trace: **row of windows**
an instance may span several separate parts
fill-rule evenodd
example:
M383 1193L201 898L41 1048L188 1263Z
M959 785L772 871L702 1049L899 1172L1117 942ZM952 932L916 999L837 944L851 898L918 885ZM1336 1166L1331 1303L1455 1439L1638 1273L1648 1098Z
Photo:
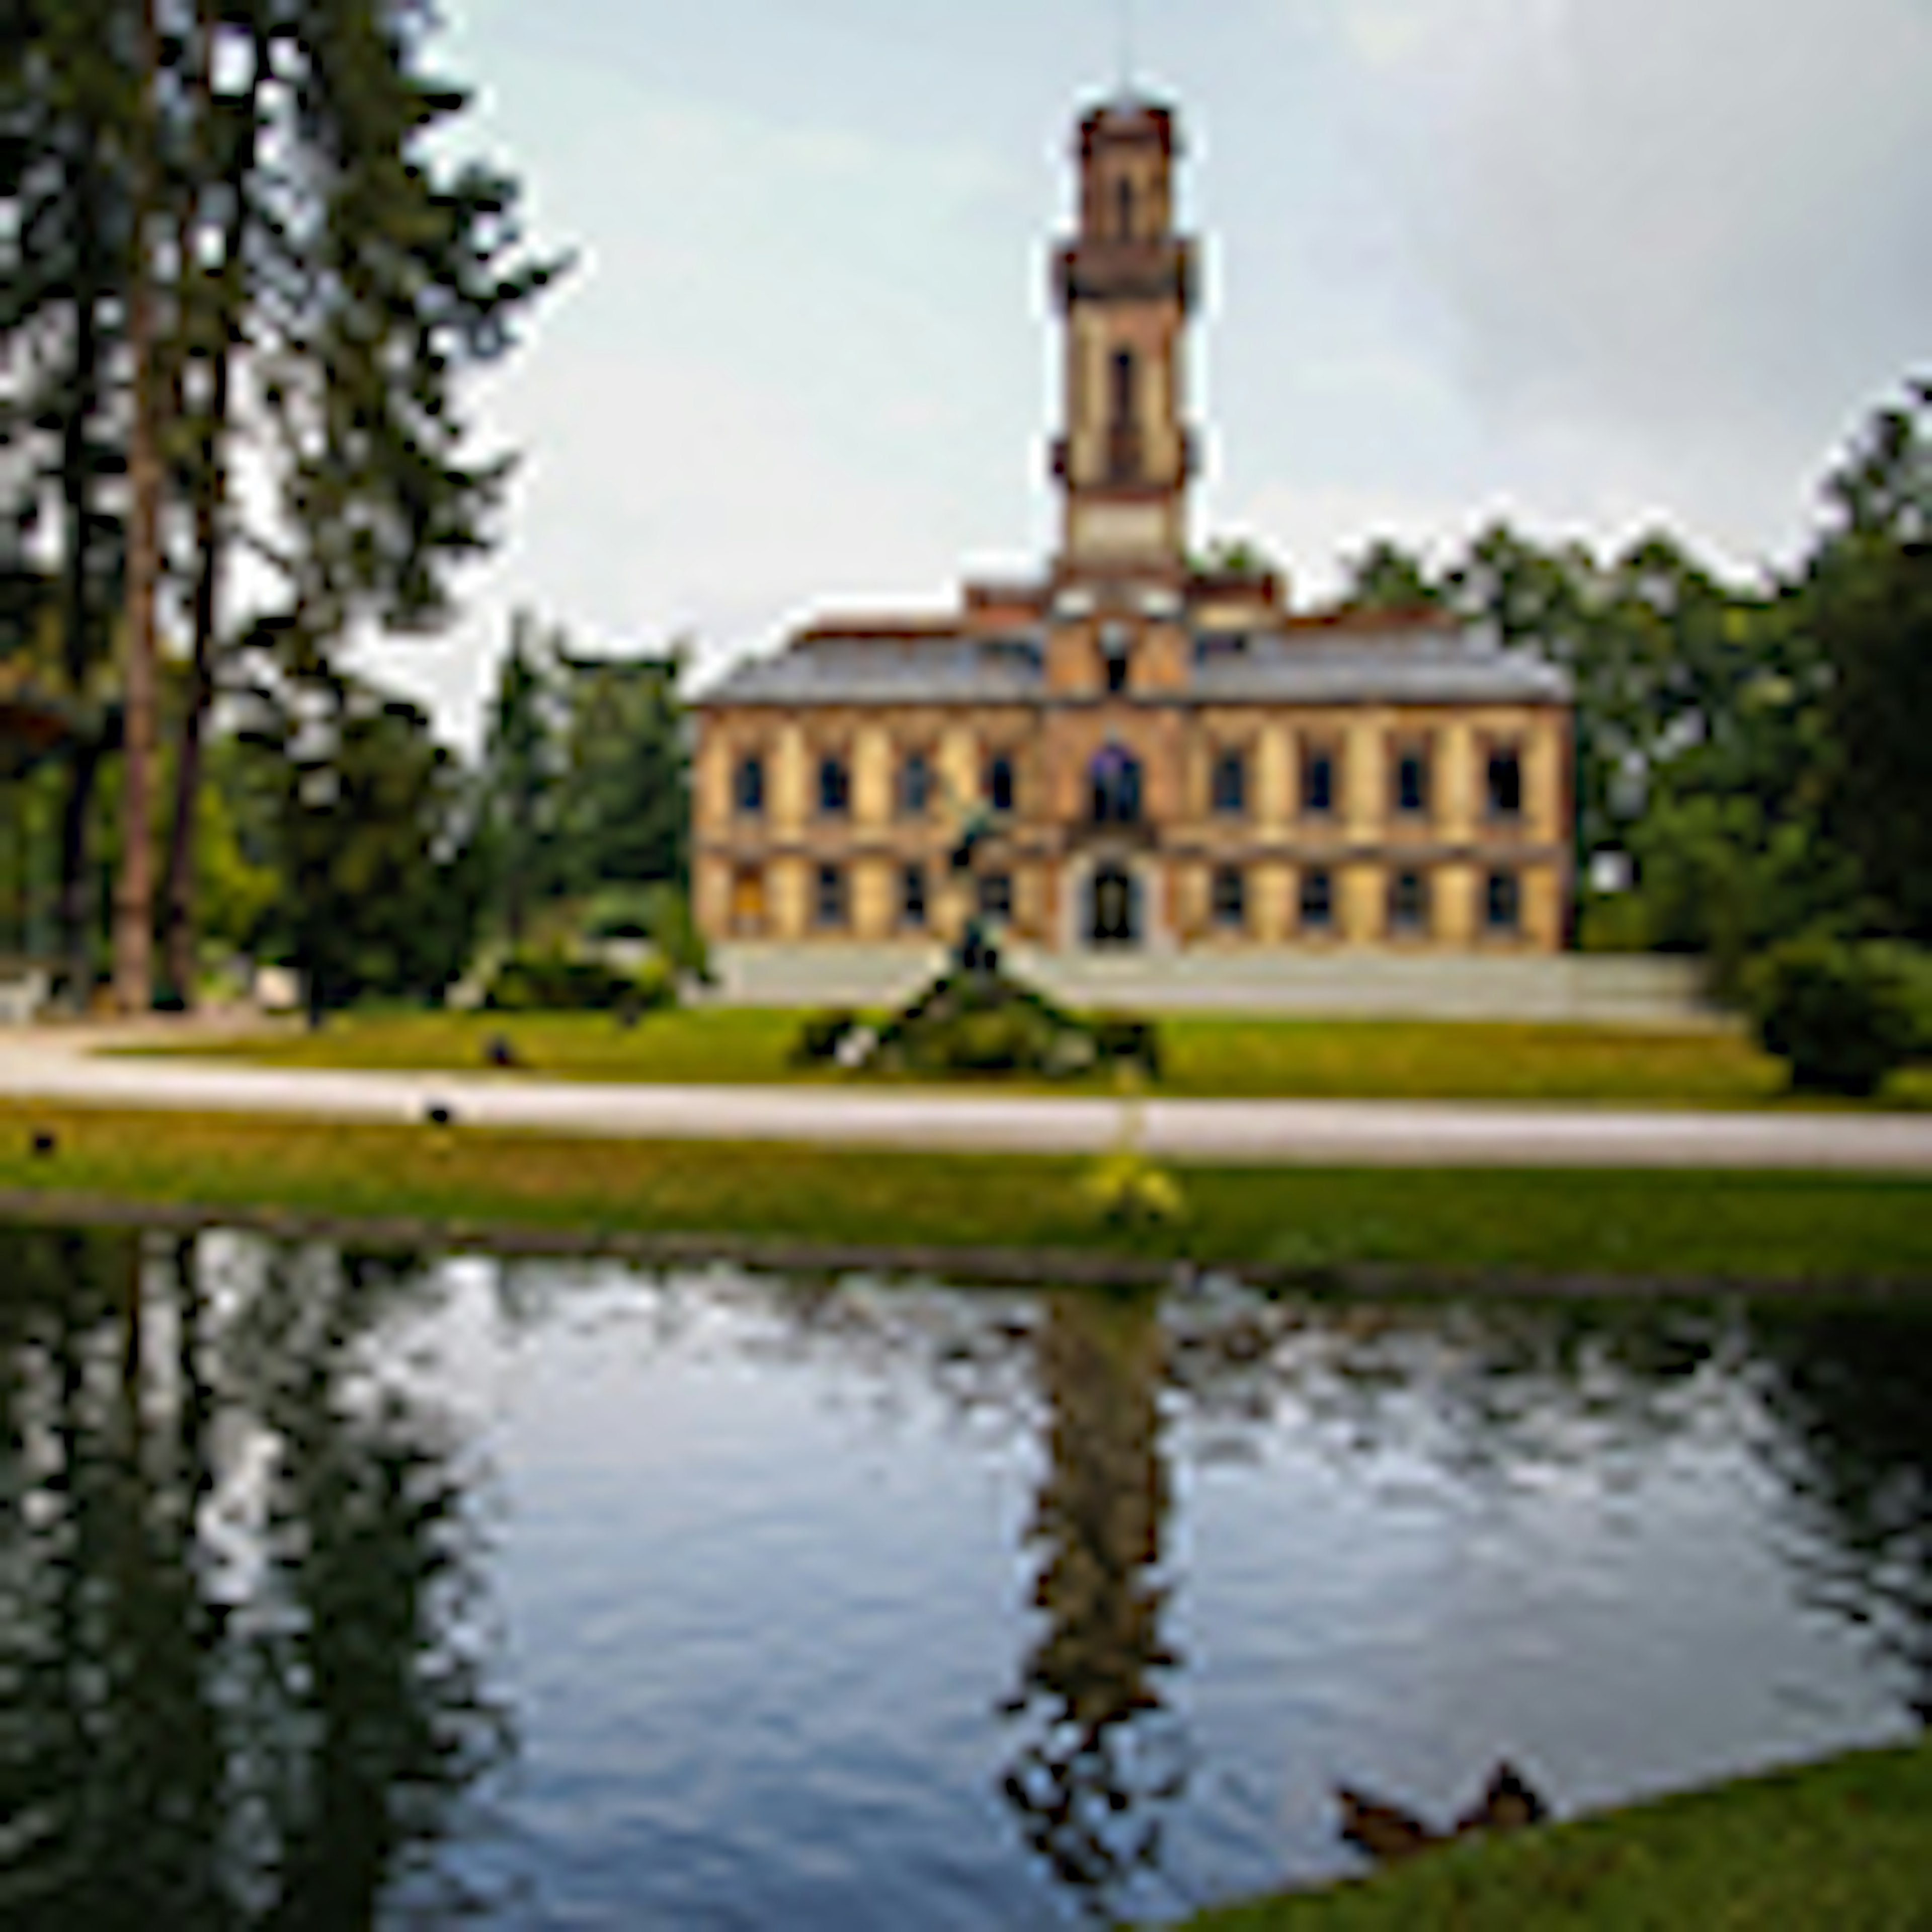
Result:
M1096 823L1138 823L1142 810L1140 764L1119 747L1108 746L1095 757L1090 770L1090 812ZM1390 805L1399 817L1427 816L1432 806L1432 763L1426 750L1410 747L1399 752L1391 766ZM1514 820L1522 812L1523 785L1520 754L1514 748L1491 751L1485 766L1485 810L1491 820ZM1249 754L1238 748L1217 753L1210 773L1210 808L1217 817L1245 817L1249 809L1250 788ZM1301 763L1300 806L1305 815L1333 816L1339 796L1340 758L1334 750L1317 747L1307 751ZM914 752L900 761L895 807L902 818L924 818L932 808L935 777L926 754ZM843 757L828 754L818 764L816 796L818 815L833 818L850 815L852 790L849 764ZM740 760L734 777L734 806L741 817L760 817L766 806L764 760L753 754ZM1015 809L1017 790L1014 760L1000 752L988 760L983 774L983 795L992 810L1006 813Z
M1388 932L1398 936L1426 937L1432 929L1433 908L1430 881L1426 872L1403 871L1393 874L1388 883L1385 914ZM1325 868L1312 868L1300 875L1297 910L1301 930L1318 933L1334 932L1339 919L1335 875ZM1249 922L1249 882L1243 868L1228 866L1215 868L1210 878L1210 905L1212 924L1222 931L1244 931ZM1494 870L1485 876L1483 902L1484 927L1492 934L1515 934L1521 930L1522 897L1520 877L1510 870ZM815 869L813 920L820 928L843 928L850 920L848 868L826 863ZM926 867L910 863L900 869L898 916L902 926L923 927L928 916L928 882ZM982 917L1007 921L1013 916L1014 889L1010 874L991 872L977 879L978 908Z
M1424 817L1432 809L1432 762L1426 748L1409 746L1396 752L1390 770L1390 804L1395 814ZM1485 762L1484 811L1492 820L1513 820L1522 815L1524 793L1521 754L1515 747L1501 747L1490 751ZM1336 811L1340 791L1340 756L1332 748L1316 746L1305 753L1301 763L1300 805L1304 814L1330 816ZM1217 753L1211 769L1210 806L1215 815L1240 817L1247 813L1250 791L1250 759L1245 751L1231 748Z
M931 810L935 792L935 776L926 754L914 752L901 761L895 800L896 808L902 817L922 818ZM851 784L850 767L845 758L832 754L820 758L817 770L816 808L821 817L844 817L850 812ZM764 759L754 754L740 758L734 776L734 807L740 817L760 817L765 810L766 783ZM986 801L997 812L1014 810L1016 789L1014 762L1004 752L987 760L982 779Z
M1385 916L1388 929L1393 934L1424 938L1432 929L1432 896L1427 873L1404 870L1394 874L1388 882ZM1300 875L1297 910L1300 928L1318 932L1334 931L1338 917L1334 875L1325 868L1312 868ZM1522 903L1520 880L1513 871L1496 870L1486 874L1483 908L1484 928L1494 934L1516 934L1521 930ZM1244 930L1249 920L1246 877L1239 866L1216 867L1210 880L1210 916L1214 926L1224 930Z

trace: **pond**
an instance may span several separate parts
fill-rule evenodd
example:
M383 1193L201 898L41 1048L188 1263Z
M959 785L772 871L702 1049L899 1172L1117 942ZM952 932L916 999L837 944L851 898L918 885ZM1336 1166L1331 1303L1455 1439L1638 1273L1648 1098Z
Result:
M1909 1306L1266 1301L1213 1280L1160 1298L538 1260L377 1255L258 1239L0 1229L0 1922L14 1925L1051 1928L1120 1916L1162 1919L1232 1894L1354 1870L1335 1828L1337 1782L1450 1817L1506 1755L1564 1812L1914 1730L1932 1696L1932 1317Z

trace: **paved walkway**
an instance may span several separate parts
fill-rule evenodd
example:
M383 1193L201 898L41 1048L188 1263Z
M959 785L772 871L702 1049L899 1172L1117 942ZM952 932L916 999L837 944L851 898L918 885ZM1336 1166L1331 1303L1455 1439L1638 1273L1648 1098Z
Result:
M430 1106L446 1106L460 1123L560 1133L646 1138L719 1138L1052 1152L1098 1151L1118 1142L1131 1112L1138 1114L1140 1145L1164 1155L1255 1164L1649 1167L1873 1171L1932 1174L1932 1114L1667 1111L1498 1103L1109 1100L802 1088L652 1086L560 1082L510 1075L286 1071L184 1058L112 1058L93 1051L121 1036L78 1031L0 1032L0 1094L135 1108L245 1112L344 1120L419 1120Z

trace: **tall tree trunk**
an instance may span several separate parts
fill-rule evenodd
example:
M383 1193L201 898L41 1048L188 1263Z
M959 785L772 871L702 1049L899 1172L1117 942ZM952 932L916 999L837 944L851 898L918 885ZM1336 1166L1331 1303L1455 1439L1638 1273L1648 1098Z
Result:
M63 667L68 698L78 703L85 695L95 654L97 628L92 579L94 532L89 432L98 404L100 375L98 306L104 275L99 250L100 186L91 152L76 158L76 247L73 386L63 432L61 481L64 523L64 579L62 593ZM83 1005L91 988L92 901L88 873L88 828L102 748L95 742L76 742L67 758L59 842L56 941L70 1001Z
M89 861L89 828L103 748L98 741L87 739L74 745L66 761L59 834L59 880L57 898L58 944L69 1002L84 1009L92 991L94 968L93 932L96 910Z
M142 98L137 122L133 239L126 312L134 401L128 458L130 499L124 681L123 844L114 922L114 978L116 1004L123 1014L146 1012L152 1003L152 869L150 836L156 692L155 599L159 574L159 529L163 479L158 433L157 346L150 230L157 194L157 92L158 50L154 0L143 0L139 69Z
M180 725L164 898L164 970L173 992L184 1005L192 1006L198 940L195 838L207 720L215 692L221 567L225 542L226 451L231 392L231 352L245 294L246 194L256 159L257 104L268 51L256 20L243 133L227 157L223 177L227 194L205 420L206 427L196 479L192 661ZM205 127L214 125L212 74L216 24L216 8L204 0L199 12L201 34L200 109Z

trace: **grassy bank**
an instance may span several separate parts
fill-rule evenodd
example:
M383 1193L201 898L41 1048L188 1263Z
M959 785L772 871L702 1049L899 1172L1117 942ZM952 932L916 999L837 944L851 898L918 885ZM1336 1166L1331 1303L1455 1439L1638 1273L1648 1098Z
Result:
M1509 1838L1462 1844L1360 1882L1204 1913L1188 1922L1193 1932L1634 1932L1634 1928L1726 1928L1726 1932L1794 1932L1796 1928L1857 1928L1857 1932L1919 1932L1932 1923L1932 1746L1860 1753Z
M1732 1108L1790 1106L1782 1066L1736 1033L1568 1025L1170 1016L1160 1018L1164 1063L1157 1090L1176 1097L1338 1097L1585 1102L1626 1105ZM789 1010L716 1008L652 1014L628 1029L602 1016L418 1013L340 1016L313 1036L292 1028L278 1035L218 1042L189 1038L180 1050L294 1068L473 1070L483 1064L484 1042L501 1035L530 1072L558 1078L681 1083L833 1082L855 1077L789 1062L801 1016ZM1888 1106L1932 1107L1932 1067L1917 1066L1894 1077L1882 1099ZM1107 1090L1098 1077L1057 1084L1054 1091Z
M1658 1275L1765 1281L1861 1277L1932 1282L1932 1183L1912 1178L1664 1172L1333 1170L1190 1166L1178 1170L1187 1211L1179 1226L1140 1231L1108 1224L1080 1186L1090 1164L1076 1158L690 1142L642 1143L422 1125L347 1125L214 1114L117 1112L0 1101L0 1191L29 1201L53 1193L230 1210L269 1208L349 1219L406 1219L446 1227L732 1234L808 1243L1039 1250L1319 1270L1354 1264L1624 1278ZM34 1153L34 1134L52 1135L56 1151Z

